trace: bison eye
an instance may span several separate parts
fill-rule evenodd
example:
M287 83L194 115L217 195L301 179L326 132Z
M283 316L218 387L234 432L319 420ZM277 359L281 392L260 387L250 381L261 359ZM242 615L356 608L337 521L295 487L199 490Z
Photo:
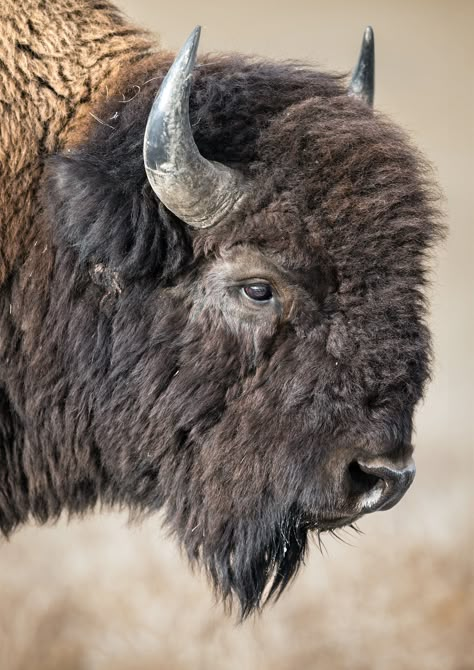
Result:
M254 301L259 302L267 302L271 300L273 296L273 291L271 286L267 283L261 282L247 285L241 288L242 290L247 297Z

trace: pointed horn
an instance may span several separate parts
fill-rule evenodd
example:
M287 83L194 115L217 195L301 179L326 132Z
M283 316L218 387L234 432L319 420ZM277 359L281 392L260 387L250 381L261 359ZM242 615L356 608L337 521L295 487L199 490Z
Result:
M149 182L161 202L180 219L196 228L204 228L216 224L234 208L244 193L243 177L238 172L218 163L206 160L199 152L194 140L189 117L189 99L192 81L192 76L200 35L200 25L193 31L180 51L162 83L149 115L144 138L144 163Z
M358 62L353 74L351 82L347 93L365 102L368 106L373 107L374 95L374 80L375 64L374 41L374 35L372 27L368 26L365 30Z

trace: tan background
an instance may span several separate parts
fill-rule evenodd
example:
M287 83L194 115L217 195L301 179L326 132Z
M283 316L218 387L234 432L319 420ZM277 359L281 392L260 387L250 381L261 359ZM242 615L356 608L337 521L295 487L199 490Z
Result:
M246 0L231 4L208 0L159 3L155 0L121 0L119 4L132 18L161 34L163 46L177 48L195 24L203 24L202 50L235 50L274 57L306 59L326 69L347 71L354 65L364 26L370 22L375 29L377 58L376 105L405 127L435 165L444 193L450 236L435 263L432 319L437 357L436 376L417 418L417 478L412 489L394 510L361 520L364 536L348 538L353 547L327 539L327 555L321 556L313 546L306 568L282 600L260 617L239 627L216 606L202 577L192 575L154 518L139 528L127 528L125 516L105 515L48 529L26 528L0 549L0 670L172 670L176 669L323 670L467 670L474 667L473 408L474 353L473 349L474 157L473 53L474 1L367 1L294 0L290 2Z

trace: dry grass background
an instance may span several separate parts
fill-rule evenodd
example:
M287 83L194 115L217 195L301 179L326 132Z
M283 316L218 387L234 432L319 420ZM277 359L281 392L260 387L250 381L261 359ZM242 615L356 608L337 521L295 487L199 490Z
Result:
M354 546L343 545L330 538L326 541L327 555L321 556L314 545L307 566L285 596L261 616L239 626L216 605L203 579L189 571L171 542L158 531L156 519L151 519L139 528L128 528L122 515L97 516L87 521L45 529L28 529L18 534L10 544L2 548L0 562L0 669L5 670L245 670L373 670L471 670L474 666L473 630L474 614L472 527L466 514L471 478L461 457L447 468L442 460L431 461L419 476L417 485L401 504L390 513L375 515L359 524L366 534L348 539ZM446 481L457 484L446 488Z
M195 23L204 24L203 49L233 49L273 56L310 59L335 70L351 68L364 25L371 22L376 30L378 64L376 104L406 127L436 166L444 190L451 235L437 265L432 319L438 361L435 380L417 418L417 481L402 502L390 512L373 515L359 522L364 535L347 538L353 547L328 539L326 556L313 547L306 567L279 603L242 626L215 604L203 577L192 574L154 517L139 527L129 527L123 514L99 514L85 521L62 522L53 528L26 528L0 547L0 670L294 670L472 670L474 666L474 571L472 381L474 377L472 275L474 241L472 219L473 139L472 36L474 5L470 0L401 0L391 3L372 0L294 0L290 3L242 0L236 6L205 0L197 3L186 0L167 6L154 0L121 0L120 5L141 23L159 31L166 46L177 47Z

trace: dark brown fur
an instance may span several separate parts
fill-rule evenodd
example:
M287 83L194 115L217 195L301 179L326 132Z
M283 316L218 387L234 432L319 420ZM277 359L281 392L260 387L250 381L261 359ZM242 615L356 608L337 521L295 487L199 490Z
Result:
M21 239L31 230L25 254L10 257L0 298L1 380L0 449L0 528L6 535L31 516L41 522L56 518L62 510L81 514L98 503L124 505L141 514L164 507L168 522L191 558L202 563L223 596L238 595L244 615L260 605L266 585L280 593L304 557L308 531L339 505L338 488L352 453L376 454L410 444L413 412L428 376L430 349L423 294L426 254L440 234L428 170L399 129L346 94L343 80L296 65L262 62L238 56L203 57L196 72L190 107L195 139L203 155L243 170L253 187L244 209L213 229L193 232L159 205L146 180L141 155L144 127L153 97L170 62L169 54L151 55L142 44L141 58L132 57L124 78L116 78L80 135L71 133L67 151L57 153L62 141L51 142L47 173L34 197ZM228 276L242 273L257 277L259 271L270 273L283 298L280 315L252 314L227 291Z

